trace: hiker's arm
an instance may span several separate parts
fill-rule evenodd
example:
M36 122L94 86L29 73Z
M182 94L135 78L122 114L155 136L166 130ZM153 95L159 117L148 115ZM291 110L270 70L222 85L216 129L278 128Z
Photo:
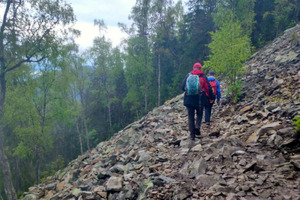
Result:
M220 85L219 81L216 81L217 85L217 101L219 102L221 98L221 92Z
M185 91L186 80L188 76L187 74L182 83L182 90Z

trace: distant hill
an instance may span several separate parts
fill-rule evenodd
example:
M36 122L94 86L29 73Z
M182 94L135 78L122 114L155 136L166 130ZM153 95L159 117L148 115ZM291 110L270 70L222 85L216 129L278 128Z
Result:
M47 178L45 183L32 187L21 197L25 200L42 199L107 199L111 200L140 199L170 199L174 200L219 199L300 199L300 143L292 122L293 117L300 114L300 24L293 28L286 30L284 34L252 56L246 65L247 71L242 80L244 83L242 100L235 104L225 103L219 107L215 105L211 126L203 125L201 129L202 136L194 142L189 141L186 110L182 103L183 95L175 97L117 133L108 141L100 143L96 148L72 161L66 168Z

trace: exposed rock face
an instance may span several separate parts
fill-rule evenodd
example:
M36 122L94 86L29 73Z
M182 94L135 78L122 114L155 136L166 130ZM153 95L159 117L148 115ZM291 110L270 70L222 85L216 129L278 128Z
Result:
M55 176L47 178L46 183L30 188L28 193L24 195L23 199L105 199L113 200L118 199L173 199L177 200L194 199L300 199L300 145L292 124L292 118L296 115L300 115L300 25L286 31L284 35L251 57L246 67L249 71L243 79L245 85L243 98L239 103L232 105L215 106L211 126L203 125L201 129L201 137L192 142L188 139L187 114L182 102L183 95L177 96L160 107L156 108L140 120L129 125L123 130L115 134L111 140L99 144L96 148L72 161L64 170L57 172Z

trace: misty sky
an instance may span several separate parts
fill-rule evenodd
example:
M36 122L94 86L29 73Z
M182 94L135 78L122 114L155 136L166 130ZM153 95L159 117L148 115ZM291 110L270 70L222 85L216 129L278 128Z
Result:
M83 50L91 46L94 38L100 34L98 28L94 26L94 19L103 19L108 29L105 36L111 40L113 44L113 46L117 46L120 42L122 38L126 37L126 34L121 32L117 25L119 21L120 22L130 25L130 21L128 19L131 9L135 5L135 0L65 0L71 4L74 10L77 20L75 28L81 31L81 37L75 40L80 45L80 49Z

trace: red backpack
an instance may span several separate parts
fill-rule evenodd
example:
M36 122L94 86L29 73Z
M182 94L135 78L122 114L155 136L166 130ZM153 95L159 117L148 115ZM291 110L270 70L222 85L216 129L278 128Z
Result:
M217 85L216 80L212 81L209 82L212 88L213 92L213 93L216 97L217 93Z

